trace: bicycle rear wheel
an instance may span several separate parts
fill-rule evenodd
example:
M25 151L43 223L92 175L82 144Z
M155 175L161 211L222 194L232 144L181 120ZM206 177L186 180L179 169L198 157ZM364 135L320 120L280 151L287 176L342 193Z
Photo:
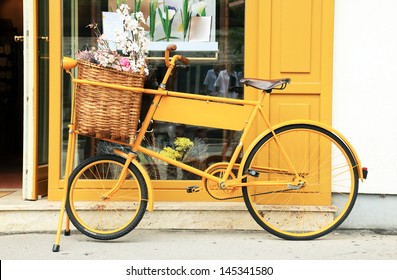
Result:
M295 173L284 158L273 134L269 133L258 142L251 151L244 166L244 172L251 174L245 181L250 182L255 182L256 186L243 187L244 200L250 213L258 224L267 231L281 238L292 240L307 240L324 236L336 228L344 221L351 211L356 200L358 189L358 174L357 165L350 150L343 141L333 133L319 126L304 124L293 124L276 129L275 133L290 161L303 181L302 185L288 183L295 179ZM264 185L270 181L275 183L271 185Z
M125 159L115 155L104 154L95 156L86 160L76 167L69 177L68 191L66 203L66 210L71 222L81 232L89 237L101 240L109 240L121 237L133 230L140 222L146 210L148 197L147 187L144 179L141 173L136 166L131 163L128 168L127 175L121 187L114 193L106 198L104 196L116 183L120 175L124 165Z

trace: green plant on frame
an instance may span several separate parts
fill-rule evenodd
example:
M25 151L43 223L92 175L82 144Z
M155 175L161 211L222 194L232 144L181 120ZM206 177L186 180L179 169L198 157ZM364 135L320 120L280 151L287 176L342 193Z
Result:
M154 41L155 28L156 22L156 11L158 3L158 0L153 0L150 2L149 11L149 25L150 29L149 32L151 41Z
M190 24L191 18L192 13L189 8L189 0L184 0L183 7L180 12L181 12L182 23L183 29L183 39L186 39L186 37L188 33L188 29Z
M140 8L141 6L142 0L134 0L134 11L135 19L137 19L136 17L136 13L139 12L140 12Z
M162 25L165 35L165 37L158 40L158 41L165 40L168 42L171 39L169 38L178 39L177 37L172 37L171 34L173 20L176 14L177 9L174 7L164 4L163 7L163 11L159 6L158 10L160 17Z

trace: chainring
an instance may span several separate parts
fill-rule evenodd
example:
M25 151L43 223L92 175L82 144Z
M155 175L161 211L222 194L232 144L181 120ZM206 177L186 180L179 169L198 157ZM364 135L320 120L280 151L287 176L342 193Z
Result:
M220 189L217 183L213 181L206 179L204 179L204 185L207 192L212 198L219 200L228 200L233 199L242 198L241 189L240 187L231 187L224 189ZM217 177L222 178L226 171L226 167L221 166L218 164L211 167L205 172ZM234 172L233 172L229 175L228 179L233 179L237 178ZM227 166L226 163L225 166Z

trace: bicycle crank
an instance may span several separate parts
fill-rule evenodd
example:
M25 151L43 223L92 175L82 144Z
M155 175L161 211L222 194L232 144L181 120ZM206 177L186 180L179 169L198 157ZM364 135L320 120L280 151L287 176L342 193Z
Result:
M217 200L226 200L242 198L241 188L239 187L221 188L216 182L209 180L205 179L204 182L205 189L209 195L213 198ZM215 176L222 178L225 172L226 172L226 168L225 168L218 166L213 166L215 167L206 171ZM232 172L229 176L229 179L236 179L236 175Z

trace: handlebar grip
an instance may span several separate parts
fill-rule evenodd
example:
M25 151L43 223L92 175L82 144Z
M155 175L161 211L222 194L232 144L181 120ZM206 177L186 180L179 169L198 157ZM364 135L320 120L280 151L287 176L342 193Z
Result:
M177 47L175 44L171 44L167 46L166 50L169 51L174 51L178 48Z
M63 57L62 63L62 67L67 71L69 71L73 68L77 66L77 61L69 57Z
M169 65L169 54L171 51L175 51L177 48L178 47L174 44L169 44L171 45L168 45L165 51L165 63L168 68Z
M185 64L186 65L187 65L191 62L190 61L189 59L185 57L180 55L178 58L178 60Z

